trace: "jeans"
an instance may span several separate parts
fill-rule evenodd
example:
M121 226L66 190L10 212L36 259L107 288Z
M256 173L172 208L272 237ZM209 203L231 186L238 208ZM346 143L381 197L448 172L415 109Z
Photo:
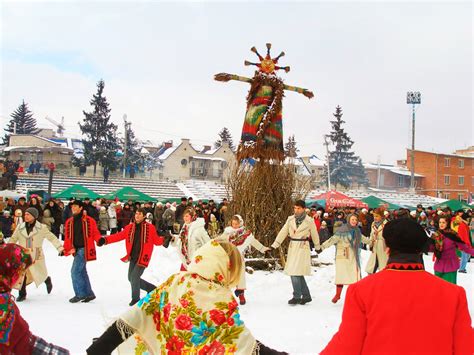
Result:
M143 273L146 267L139 266L135 261L130 261L129 266L128 275L128 279L131 285L131 292L132 300L140 300L140 289L144 290L148 293L154 290L156 286L140 278Z
M84 248L78 248L75 255L71 270L71 275L75 296L83 298L89 296L95 296L92 290L87 271L86 267L86 263L85 254Z
M459 270L465 271L466 269L467 263L469 260L470 255L467 253L463 251L460 252L462 253L461 258L460 266Z
M304 276L291 276L291 278L293 289L293 297L296 299L307 298L311 298L311 296L307 285Z

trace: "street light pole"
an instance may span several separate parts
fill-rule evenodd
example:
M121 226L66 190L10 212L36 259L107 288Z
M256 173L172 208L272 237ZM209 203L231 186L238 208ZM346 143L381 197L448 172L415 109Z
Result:
M126 174L126 164L127 146L128 130L127 115L125 114L123 115L124 125L124 138L123 157L123 178L125 178Z
M412 138L411 155L410 153L411 161L411 166L410 191L415 193L415 111L415 107L417 104L421 104L421 92L407 92L407 104L412 104Z
M330 191L331 187L330 172L330 168L329 149L329 144L330 144L327 139L330 136L328 135L324 135L324 144L326 147L326 152L327 170L327 183L328 191Z

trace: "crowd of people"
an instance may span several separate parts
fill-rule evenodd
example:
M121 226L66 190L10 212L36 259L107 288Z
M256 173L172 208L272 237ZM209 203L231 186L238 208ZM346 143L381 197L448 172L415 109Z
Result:
M361 249L366 248L372 253L364 270L368 275L387 270L423 270L423 253L433 252L435 276L456 285L457 272L467 272L466 266L474 252L472 241L474 222L471 211L423 208L420 204L414 212L404 209L389 211L380 208L372 209L307 207L303 200L294 202L294 214L290 216L270 246L262 245L246 227L241 215L227 216L228 201L224 199L220 204L183 197L179 204L174 203L94 200L42 201L38 195L27 198L0 200L1 248L14 244L21 249L7 249L17 255L28 254L31 259L5 290L4 304L12 310L18 309L10 291L13 287L20 289L16 302L26 299L26 286L33 282L38 286L44 283L49 294L54 284L48 273L42 246L45 238L56 248L59 256L73 256L71 276L74 293L70 303L88 303L96 298L87 271L87 263L97 259L96 248L124 241L126 254L121 260L129 263L128 275L131 291L130 311L114 323L88 350L88 354L107 354L124 342L140 343L156 353L185 349L217 350L240 353L279 354L255 339L241 321L236 301L231 292L232 288L240 304L245 305L245 251L251 246L264 254L280 247L288 239L289 243L284 272L292 278L293 294L288 305L303 305L313 301L304 276L311 276L311 255L335 246L336 292L331 302L338 303L344 286L355 284L362 280ZM151 261L154 246L175 247L182 263L176 267L181 270L158 288L141 277ZM341 324L341 329L324 352L337 354L344 346L341 337L346 331ZM56 347L45 342L30 342L30 346ZM224 342L230 331L239 335L231 341ZM208 335L215 332L214 342L207 342ZM146 291L147 296L141 299L140 290ZM68 352L58 346L58 354ZM167 332L160 334L160 327L165 327ZM346 299L353 293L349 287ZM170 324L170 311L175 322ZM150 343L150 339L158 339L157 343ZM130 336L139 333L141 338ZM30 334L32 340L40 339ZM0 351L5 343L0 342Z

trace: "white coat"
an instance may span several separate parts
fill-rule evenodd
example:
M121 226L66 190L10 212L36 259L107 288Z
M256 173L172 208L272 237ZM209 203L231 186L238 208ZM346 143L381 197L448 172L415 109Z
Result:
M386 252L387 246L386 248L385 240L383 237L383 230L387 221L385 220L377 227L374 221L372 224L371 229L370 240L370 244L372 247L372 253L368 261L366 268L366 273L370 274L375 272L376 261L377 263L377 269L382 270L386 267L388 259L388 255Z
M321 245L322 249L326 249L335 244L336 246L336 259L335 264L336 268L335 285L349 285L361 280L361 274L360 267L357 262L356 256L350 242L351 238L352 238L349 232L342 231L346 228L341 227L337 233ZM370 243L370 239L362 235L361 242L366 244Z
M224 240L229 242L235 245L239 251L241 255L242 259L242 265L241 276L237 288L238 290L242 290L246 289L245 262L244 254L246 250L250 245L262 253L266 252L265 251L266 247L257 240L251 232L246 230L242 227L236 229L230 226L229 226L224 229L223 234L215 238L218 240Z
M37 287L44 282L48 275L47 266L46 268L45 258L42 247L44 239L47 239L60 253L63 249L61 243L57 237L49 231L47 227L39 222L37 221L29 234L27 233L26 224L25 222L21 223L15 230L9 241L11 243L15 243L23 247L30 249L33 262L33 264L27 269L26 278L27 285L28 284L34 281Z
M187 225L185 223L181 229L180 234L181 234L186 226L188 227L188 232L184 247L187 251L187 259L185 254L183 254L182 247L183 247L181 239L179 235L174 236L171 244L176 247L180 258L184 267L186 267L191 262L196 250L209 241L210 241L210 237L205 229L205 222L203 218L197 218L196 220Z
M311 238L317 250L320 246L319 237L313 218L307 216L300 225L298 228L296 225L295 216L291 215L288 219L278 234L272 246L274 248L278 248L287 237L291 237L289 245L287 259L284 271L288 276L300 276L311 275L311 258L309 238Z

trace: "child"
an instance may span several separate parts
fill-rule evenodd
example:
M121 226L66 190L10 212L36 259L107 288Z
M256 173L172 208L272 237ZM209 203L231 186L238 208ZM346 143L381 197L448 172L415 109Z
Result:
M32 263L32 259L25 248L15 244L8 243L0 246L0 275L2 275L0 282L0 295L1 323L0 354L20 354L24 355L37 354L47 354L64 355L69 354L69 351L58 346L48 343L43 339L32 334L26 321L20 314L20 312L11 294L12 288L17 288L22 285L27 269Z
M219 225L217 220L214 214L210 214L210 220L208 226L208 233L211 238L214 238L219 232Z
M240 275L240 279L236 289L235 294L239 299L241 305L245 305L246 301L244 294L246 288L245 275L245 261L244 257L245 251L250 245L262 253L270 250L270 248L264 246L255 238L251 232L244 227L244 221L240 215L234 215L231 219L231 226L226 227L222 235L216 238L219 240L224 240L229 242L236 246L241 255L242 261L242 271Z
M9 238L11 236L12 232L12 228L13 220L11 216L10 215L10 211L6 210L4 210L2 216L0 216L0 220L1 226L2 226L1 231L5 239Z
M12 233L16 228L16 227L22 223L23 223L23 211L20 209L16 209L18 210L15 210L12 227Z

